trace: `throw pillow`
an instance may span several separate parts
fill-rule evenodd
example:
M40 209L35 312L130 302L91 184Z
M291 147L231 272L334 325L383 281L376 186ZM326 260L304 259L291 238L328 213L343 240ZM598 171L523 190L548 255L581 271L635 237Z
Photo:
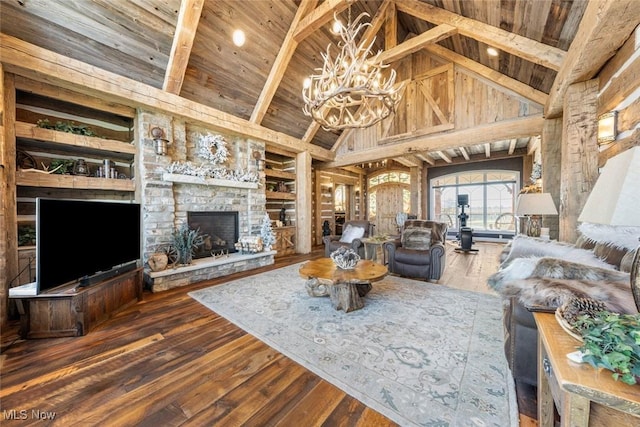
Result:
M351 224L347 224L340 239L340 242L347 243L351 244L355 239L359 239L363 237L365 231L363 227L359 227L351 226Z
M428 250L431 245L431 229L427 228L417 227L410 227L404 229L402 233L401 240L402 247L407 249L422 250Z

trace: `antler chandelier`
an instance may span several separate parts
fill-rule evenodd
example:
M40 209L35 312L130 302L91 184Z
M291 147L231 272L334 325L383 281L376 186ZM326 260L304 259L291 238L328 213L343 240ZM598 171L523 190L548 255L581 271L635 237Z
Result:
M305 115L311 117L326 130L340 130L348 128L366 128L386 118L393 112L400 99L401 84L395 85L396 73L392 68L387 79L383 78L382 71L389 66L384 64L378 59L382 51L370 58L375 36L367 47L364 40L358 45L355 40L359 32L371 23L359 23L368 13L362 12L352 24L350 7L348 26L340 25L339 34L343 40L337 46L342 50L333 61L330 54L331 44L327 46L326 54L322 53L324 64L322 69L316 68L322 73L312 75L306 79L302 93L305 104L303 110Z

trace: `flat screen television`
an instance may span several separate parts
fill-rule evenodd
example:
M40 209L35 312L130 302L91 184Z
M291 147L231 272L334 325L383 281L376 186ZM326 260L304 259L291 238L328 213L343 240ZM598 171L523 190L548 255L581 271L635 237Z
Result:
M87 286L99 281L136 268L141 258L141 213L140 204L134 203L36 198L36 293L42 293L62 285L76 282L80 286Z

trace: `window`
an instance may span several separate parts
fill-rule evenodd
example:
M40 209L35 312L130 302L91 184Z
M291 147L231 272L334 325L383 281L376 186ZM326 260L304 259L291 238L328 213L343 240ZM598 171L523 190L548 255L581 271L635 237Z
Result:
M431 190L430 217L445 222L449 222L450 229L457 230L460 226L458 216L461 210L457 203L459 194L468 194L469 206L465 206L465 213L469 216L466 225L476 231L490 230L515 232L515 219L513 215L518 191L519 173L512 171L470 171L435 178L431 180Z

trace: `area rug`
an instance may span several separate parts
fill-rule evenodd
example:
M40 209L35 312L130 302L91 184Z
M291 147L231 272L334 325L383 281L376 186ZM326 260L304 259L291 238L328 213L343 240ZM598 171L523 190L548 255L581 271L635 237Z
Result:
M301 263L189 293L194 299L357 399L403 426L518 426L518 414L513 381L504 356L500 299L496 296L454 289L441 285L389 276L373 285L373 289L366 295L364 309L346 313L333 309L329 297L310 297L298 272Z

